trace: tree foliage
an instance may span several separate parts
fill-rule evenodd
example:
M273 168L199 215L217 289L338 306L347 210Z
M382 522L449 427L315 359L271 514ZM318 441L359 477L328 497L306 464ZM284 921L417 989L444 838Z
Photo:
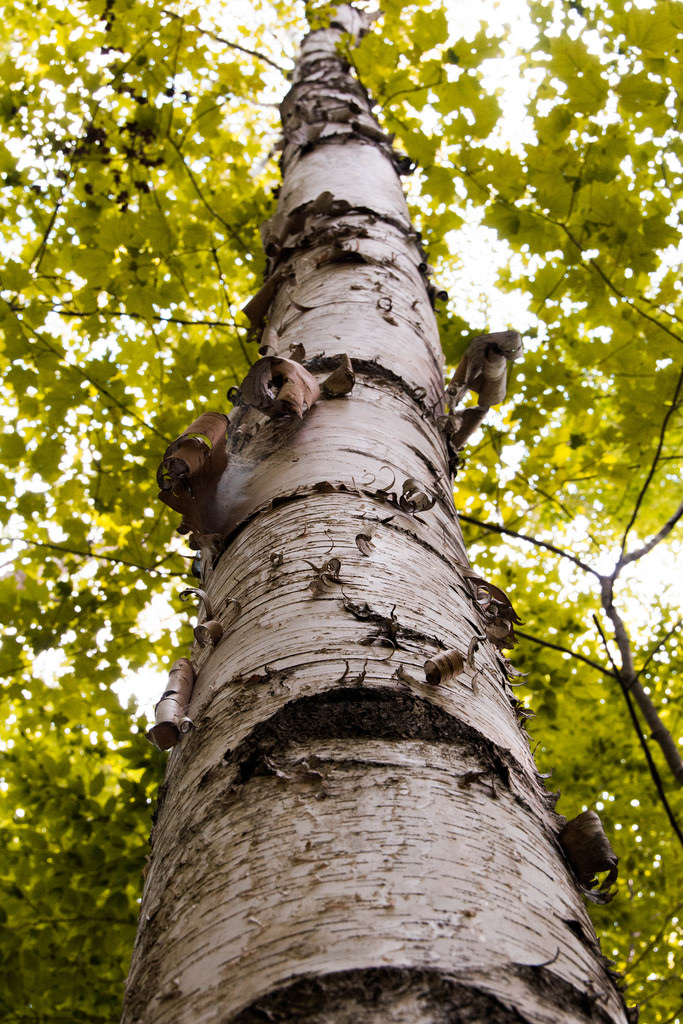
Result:
M191 639L190 622L156 629L153 616L188 578L189 562L173 518L156 502L156 469L166 445L205 408L226 409L226 393L256 357L241 310L263 270L258 227L274 208L277 105L305 15L302 5L255 3L247 16L211 5L97 0L3 6L3 88L0 97L0 191L5 239L0 279L3 432L3 721L0 827L7 854L1 867L0 1020L115 1021L132 938L152 801L164 758L143 740L141 712L123 709L113 687L122 674L169 667ZM683 991L675 963L681 948L680 866L683 811L679 787L636 709L659 790L629 712L630 684L605 600L605 578L639 678L676 744L681 734L679 614L664 552L675 550L683 385L680 265L683 152L680 130L683 2L529 2L530 42L519 55L487 23L459 36L444 10L422 0L407 6L390 0L380 26L351 57L396 141L418 164L409 192L438 280L458 295L472 270L459 255L469 225L477 221L501 260L496 308L526 308L525 323L490 322L488 301L449 302L439 313L447 360L455 363L473 334L512 326L524 331L528 350L513 374L507 402L466 450L454 491L472 556L493 582L506 588L525 624L515 663L529 677L518 695L538 716L529 724L542 770L553 768L564 814L597 807L621 860L618 900L596 913L596 924L647 1021L672 1022L683 1017ZM527 113L511 127L510 98L492 76L504 55L528 91Z

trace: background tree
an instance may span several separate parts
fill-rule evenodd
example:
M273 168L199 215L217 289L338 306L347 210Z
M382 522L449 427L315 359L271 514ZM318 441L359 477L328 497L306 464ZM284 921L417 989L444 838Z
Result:
M198 410L217 401L242 376L247 358L246 321L238 312L262 272L256 226L271 213L274 170L267 160L277 99L286 88L280 73L302 28L300 8L262 5L238 34L201 7L176 11L152 4L80 4L4 8L2 199L7 238L1 282L4 355L6 543L2 665L6 680L3 772L4 907L2 1012L7 1020L115 1020L133 929L149 807L162 760L135 731L110 687L125 670L168 665L190 640L187 623L154 631L141 609L187 580L187 558L167 551L174 524L155 505L155 469L164 448ZM447 18L423 5L386 5L382 35L369 37L354 59L387 127L420 165L411 194L438 276L454 295L441 324L447 355L455 363L470 336L489 326L487 302L455 301L475 275L459 257L462 219L477 216L505 243L501 287L530 296L526 335L538 332L499 418L472 447L457 480L458 504L469 516L478 567L509 592L530 637L514 661L529 677L542 770L553 765L565 815L597 805L621 860L622 894L597 920L630 984L629 1000L645 1002L647 1020L677 1020L683 1000L675 959L680 945L680 844L658 797L609 658L591 617L595 611L610 644L613 630L590 573L546 547L553 545L607 576L620 557L645 545L676 515L680 437L680 291L678 273L681 144L678 130L681 3L652 6L532 4L536 36L517 66L533 92L527 120L506 144L506 99L481 83L505 43L486 28L464 39L449 35ZM651 589L633 572L672 542L673 530L654 551L620 573L615 604L631 632L635 667L673 737L680 735L679 700L672 683L680 661L679 621L660 560ZM673 816L682 812L677 786L656 746L650 751ZM546 546L492 534L478 522L517 532Z

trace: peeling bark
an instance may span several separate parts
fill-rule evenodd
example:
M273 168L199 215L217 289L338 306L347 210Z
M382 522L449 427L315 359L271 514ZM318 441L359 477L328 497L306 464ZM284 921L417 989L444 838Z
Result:
M336 52L342 29L333 25L306 38L291 92L283 104L283 185L276 215L263 229L269 277L247 308L273 366L296 358L322 392L291 415L273 416L256 402L238 405L229 418L225 467L192 540L202 551L203 620L220 625L220 638L192 650L196 679L186 714L195 726L172 752L160 800L123 1018L125 1024L250 1024L257 1021L478 1022L626 1022L626 1011L604 960L558 837L564 823L535 768L500 648L513 641L514 612L503 593L470 571L453 504L446 445L438 424L445 410L443 359L431 305L424 255L410 223L397 172L406 166L373 120L365 93ZM366 16L342 7L336 18L362 26Z

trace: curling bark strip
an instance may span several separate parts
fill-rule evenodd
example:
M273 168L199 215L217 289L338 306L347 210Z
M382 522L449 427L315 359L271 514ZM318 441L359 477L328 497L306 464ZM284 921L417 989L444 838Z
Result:
M557 839L563 823L535 768L500 648L513 628L502 599L490 614L462 570L468 564L454 508L445 442L438 423L444 412L443 360L419 240L411 226L397 171L406 167L372 117L366 95L338 51L345 32L369 27L367 16L342 7L330 26L306 37L284 111L283 182L276 215L265 230L270 275L251 310L254 323L268 322L273 359L296 353L320 383L342 362L356 383L343 397L322 397L300 415L273 419L257 408L238 405L230 416L226 465L204 520L221 526L209 541L198 531L206 592L214 609L236 601L241 613L225 625L221 642L193 651L196 679L187 713L195 726L171 753L159 804L123 1018L125 1024L209 1024L336 1019L491 1022L627 1022L626 1010L598 949L578 883ZM467 652L462 669L427 682L424 665L454 651Z

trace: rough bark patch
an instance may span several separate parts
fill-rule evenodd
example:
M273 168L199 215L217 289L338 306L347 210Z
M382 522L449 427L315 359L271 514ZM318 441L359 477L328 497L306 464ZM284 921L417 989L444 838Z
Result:
M385 740L413 739L457 745L460 750L467 751L489 767L505 785L509 785L509 774L513 761L509 754L501 750L474 729L449 715L436 705L410 695L399 695L393 690L385 692L357 687L299 699L291 702L257 728L234 750L225 751L224 760L237 767L240 782L245 782L259 771L263 754L270 754L291 744L342 738L378 739Z
M611 989L601 989L593 985L591 993L582 991L570 984L554 972L551 965L532 967L519 965L515 970L516 977L528 986L529 990L545 997L550 1005L554 1004L566 1012L566 1019L574 1021L586 1020L600 1024L609 1024L615 1019L599 1003L609 1001ZM613 972L607 971L610 983L614 984ZM603 968L608 961L600 955L600 961ZM597 943L589 944L595 949ZM634 1024L638 1021L636 1016Z
M337 1024L433 1024L524 1024L524 1019L514 1010L505 1008L498 1000L482 992L460 985L435 971L378 968L370 970L349 971L317 978L303 978L283 987L254 1003L230 1020L229 1024L306 1024L327 1024L331 1019Z

